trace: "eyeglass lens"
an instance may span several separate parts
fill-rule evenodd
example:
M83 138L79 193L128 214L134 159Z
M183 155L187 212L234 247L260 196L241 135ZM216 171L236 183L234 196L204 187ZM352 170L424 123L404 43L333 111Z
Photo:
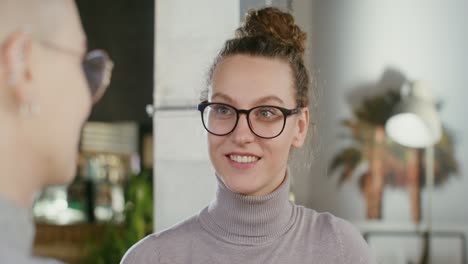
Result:
M248 116L249 126L253 133L260 137L266 138L270 138L278 136L283 131L285 119L283 112L278 108L271 106L260 106L254 108L250 111ZM234 130L238 122L238 115L236 109L230 106L222 104L213 104L206 106L203 112L203 119L204 125L209 132L216 135L224 135L228 134Z
M92 97L94 102L98 101L104 93L110 82L112 67L113 69L113 64L106 52L102 50L93 50L86 55L83 62L83 68L88 82L88 86Z

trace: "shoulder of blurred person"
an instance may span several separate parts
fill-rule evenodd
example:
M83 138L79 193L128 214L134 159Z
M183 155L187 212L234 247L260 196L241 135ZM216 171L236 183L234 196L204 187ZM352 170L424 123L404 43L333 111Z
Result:
M0 235L0 259L2 264L58 264L63 262L45 258L31 256L31 242L34 236L34 226L31 220L31 215L27 210L16 207L12 202L0 197L0 224L1 228Z

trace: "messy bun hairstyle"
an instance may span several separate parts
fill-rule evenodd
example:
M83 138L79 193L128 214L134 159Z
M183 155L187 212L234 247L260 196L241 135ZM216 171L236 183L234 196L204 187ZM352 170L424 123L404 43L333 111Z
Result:
M296 101L297 107L308 107L309 74L304 64L304 58L306 35L296 24L292 15L273 7L268 7L257 10L250 10L247 15L244 24L236 30L236 37L226 41L223 47L214 62L208 74L207 87L211 84L215 68L223 58L235 55L245 55L256 56L279 59L287 62L290 66L296 92ZM202 93L201 100L207 101L208 91L206 90Z

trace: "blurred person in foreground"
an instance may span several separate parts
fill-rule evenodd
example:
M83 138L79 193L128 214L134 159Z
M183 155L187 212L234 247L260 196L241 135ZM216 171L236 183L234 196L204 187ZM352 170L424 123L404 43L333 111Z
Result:
M46 186L71 183L76 172L79 140L81 129L89 114L93 103L101 97L109 83L112 63L105 52L98 50L86 53L86 37L82 28L75 2L71 0L0 0L0 199L0 262L5 264L40 263L57 263L52 260L32 256L32 248L35 231L31 209L36 195Z

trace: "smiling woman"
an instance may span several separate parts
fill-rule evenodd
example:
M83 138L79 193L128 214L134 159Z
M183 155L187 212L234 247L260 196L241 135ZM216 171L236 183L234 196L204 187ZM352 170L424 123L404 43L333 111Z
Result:
M357 230L347 222L327 213L318 213L313 210L298 206L288 200L290 178L288 164L290 149L300 147L304 144L309 124L308 94L309 76L304 64L305 35L295 23L291 15L274 7L250 11L243 26L236 31L236 38L227 41L211 67L207 85L208 89L203 93L198 107L203 125L207 131L209 156L216 174L218 187L215 199L197 215L171 228L147 237L134 246L125 256L121 263L245 263L374 263L370 250Z
M259 129L260 124L252 115L256 111L252 111L246 118L240 115L236 127L229 135L224 136L208 135L208 141L210 158L217 174L231 191L246 195L265 195L270 193L281 184L285 177L290 147L300 147L303 143L307 132L309 116L308 108L300 106L295 97L295 85L290 73L290 66L284 60L262 56L255 56L235 53L227 56L217 64L208 95L211 102L228 103L240 108L264 109L269 108L284 109L287 113L298 112L295 114L285 115L279 109L278 111L282 116L278 121L268 125L263 124ZM232 159L233 156L248 157L256 157L255 161L247 163L242 163ZM267 133L259 137L259 132ZM266 131L262 128L269 128L271 131Z

